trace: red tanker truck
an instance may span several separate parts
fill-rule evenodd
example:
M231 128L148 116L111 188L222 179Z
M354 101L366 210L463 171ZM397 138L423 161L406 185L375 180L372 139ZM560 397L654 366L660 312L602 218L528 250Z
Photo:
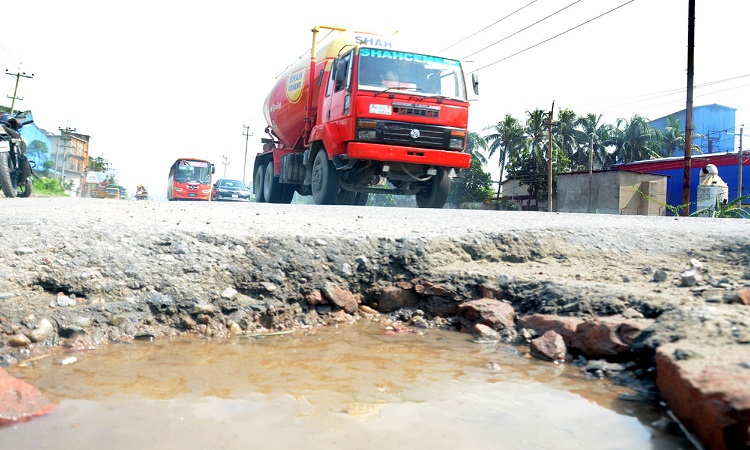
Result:
M422 208L442 208L446 202L452 177L470 166L470 155L465 153L469 105L464 74L459 61L442 57L398 50L388 38L367 33L351 32L341 28L318 26L312 29L312 46L309 59L305 58L279 76L264 105L267 138L262 138L263 150L255 156L253 185L256 201L273 203L290 203L295 192L312 196L315 204L365 205L371 192L415 196L417 205ZM318 32L328 29L335 34L331 41L317 49ZM472 90L478 94L478 80L472 76Z

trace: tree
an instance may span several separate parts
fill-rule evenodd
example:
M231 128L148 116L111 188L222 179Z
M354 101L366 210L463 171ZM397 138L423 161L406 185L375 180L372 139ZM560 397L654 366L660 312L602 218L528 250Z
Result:
M106 162L103 157L99 156L100 157L89 157L89 161L88 170L94 172L106 172Z
M616 147L613 154L615 163L625 163L658 158L661 154L661 147L663 136L660 130L654 127L643 117L639 115L634 115L629 122L627 119L618 119L611 140L608 142Z
M611 139L612 129L612 125L608 124L601 124L602 114L590 114L578 118L576 122L576 128L578 135L578 149L573 158L574 164L579 169L583 167L593 170L594 166L600 169L608 168L612 163L612 158L610 154L607 150L607 144Z
M493 193L492 187L492 180L490 174L484 171L482 163L477 159L472 159L470 168L462 171L462 176L453 179L451 183L451 187L448 198L449 202L455 205L467 202L482 202L492 197Z
M520 147L518 152L509 159L508 168L509 175L521 184L528 186L529 200L526 205L530 205L531 198L538 202L540 197L547 189L546 151L548 142L547 112L538 109L527 113L528 116L524 130L524 145Z
M685 133L681 128L679 119L673 116L667 116L667 125L663 134L663 144L662 156L669 157L673 157L678 149L682 149L684 153Z
M577 117L575 113L568 109L559 109L557 122L553 124L553 135L556 143L562 154L555 157L555 163L557 163L557 169L554 173L567 172L575 168L572 161L578 150L578 134L576 129Z
M472 159L476 159L480 161L483 165L487 163L487 159L484 154L479 151L487 149L487 143L478 133L474 132L468 132L467 139L466 152L472 156Z
M484 137L485 142L489 145L489 155L490 159L497 151L499 155L498 165L500 169L500 175L498 183L497 197L500 197L505 168L508 158L518 152L524 141L524 130L522 124L508 113L503 120L493 125L486 127L485 129L493 132Z
M39 140L34 140L27 146L27 153L29 158L35 161L39 164L43 164L48 159L47 154L48 156L49 151L46 144Z

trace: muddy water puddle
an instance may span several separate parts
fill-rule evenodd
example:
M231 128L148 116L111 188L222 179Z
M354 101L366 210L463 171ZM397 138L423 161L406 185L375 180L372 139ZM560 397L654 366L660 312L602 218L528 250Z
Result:
M396 449L664 449L691 448L688 441L652 423L664 421L664 411L655 406L621 400L619 396L633 392L604 381L586 381L578 368L542 362L525 357L525 347L473 344L465 334L428 330L421 335L412 333L384 334L384 326L368 324L260 337L225 340L167 340L110 345L94 351L75 354L76 363L59 365L69 354L40 359L35 366L9 369L12 374L33 384L58 405L53 414L0 429L0 449L72 448L77 449Z

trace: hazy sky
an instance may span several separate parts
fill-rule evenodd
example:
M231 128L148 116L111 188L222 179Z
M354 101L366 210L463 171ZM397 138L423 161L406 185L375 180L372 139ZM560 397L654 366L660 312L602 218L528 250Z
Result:
M43 0L32 2L12 2L5 6L0 49L0 69L35 74L32 79L21 78L16 109L32 109L37 126L53 132L68 126L90 136L90 155L106 157L118 171L118 178L131 192L141 182L154 194L164 196L168 167L179 156L206 157L216 164L218 177L242 178L246 144L243 125L250 125L245 181L250 182L254 155L259 151L265 125L261 107L277 76L309 49L313 25L336 25L363 31L398 30L401 43L413 43L416 50L464 59L466 72L476 70L480 78L480 98L470 106L470 131L480 132L509 113L524 121L527 110L567 107L580 115L599 112L609 122L639 114L654 119L686 108L688 0L508 0L493 2L470 0L455 2L384 0L376 2L308 1L263 2L211 1L129 1ZM750 41L747 25L750 17L750 1L744 0L697 1L695 39L694 106L716 103L736 108L736 125L750 125ZM0 80L0 94L8 107L16 78L5 74Z

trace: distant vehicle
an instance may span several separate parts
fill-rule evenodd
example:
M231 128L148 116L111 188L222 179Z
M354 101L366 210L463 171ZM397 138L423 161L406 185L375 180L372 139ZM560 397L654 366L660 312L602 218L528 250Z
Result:
M135 197L136 200L147 200L148 198L148 192L146 188L146 187L141 184L137 186Z
M212 176L215 172L215 166L206 160L191 158L179 158L174 162L169 171L167 191L167 198L169 201L178 200L210 200L211 192L212 188L211 183Z
M122 194L121 190L119 186L110 185L105 188L104 192L105 198L107 198L120 199Z
M249 200L251 193L245 184L241 180L225 179L220 179L213 185L212 194L212 200L234 199Z

